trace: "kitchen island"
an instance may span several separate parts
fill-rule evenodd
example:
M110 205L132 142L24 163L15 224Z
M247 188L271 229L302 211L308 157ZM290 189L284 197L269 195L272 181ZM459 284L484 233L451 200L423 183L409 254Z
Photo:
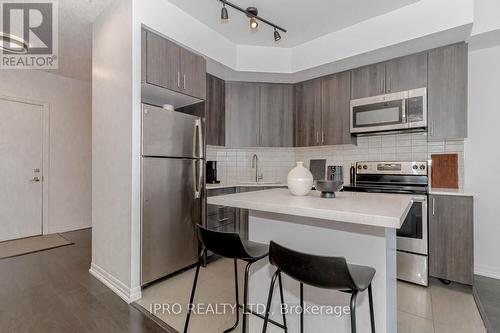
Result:
M372 266L377 272L373 281L374 304L376 328L378 332L397 332L396 281L396 230L400 228L411 206L411 197L404 195L378 194L347 192L337 193L336 199L325 199L320 197L320 192L314 191L303 197L292 196L287 189L272 189L263 191L225 195L207 198L208 204L227 206L249 210L249 239L257 242L268 243L272 240L289 248L312 254L345 257L349 263ZM330 332L350 332L350 317L348 312L339 311L349 304L350 294L304 286L305 307L311 311L305 314L305 330L314 333ZM271 276L275 270L266 259L253 266L250 279L249 296L250 304L256 304L254 310L259 310L260 304L265 304ZM357 311L358 332L370 332L369 308L367 291L358 296ZM299 304L299 283L284 276L285 302L292 307ZM294 311L286 315L289 326L289 332L299 332L299 314ZM260 332L262 328L262 320L250 315L249 332ZM272 319L281 322L279 297L274 297ZM267 332L282 332L280 328L270 325ZM319 313L314 313L313 309L319 309Z

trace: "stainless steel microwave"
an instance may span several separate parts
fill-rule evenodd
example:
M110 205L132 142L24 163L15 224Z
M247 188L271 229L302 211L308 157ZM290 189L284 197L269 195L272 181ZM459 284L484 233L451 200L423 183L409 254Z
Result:
M421 88L417 89L352 100L350 101L350 111L351 121L350 132L355 135L365 133L389 131L394 131L410 129L423 129L427 127L427 88Z

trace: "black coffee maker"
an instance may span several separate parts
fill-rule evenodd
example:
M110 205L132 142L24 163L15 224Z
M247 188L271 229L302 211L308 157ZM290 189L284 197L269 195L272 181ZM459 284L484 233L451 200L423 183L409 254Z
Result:
M206 183L209 184L217 184L221 182L218 180L217 179L217 162L215 161L207 161L206 164Z

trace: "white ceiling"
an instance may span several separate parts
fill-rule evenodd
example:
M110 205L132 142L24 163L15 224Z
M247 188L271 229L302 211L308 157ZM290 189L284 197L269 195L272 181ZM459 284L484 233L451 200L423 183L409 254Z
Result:
M220 33L236 44L268 46L294 47L329 33L334 32L368 19L397 9L419 1L419 0L275 0L229 0L233 3L243 8L254 6L258 8L260 16L288 30L286 34L282 33L282 40L278 43L274 42L272 28L264 24L259 24L259 31L255 33L250 32L249 25L249 19L242 13L228 7L229 17L229 23L221 23L220 16L222 4L219 0L168 0L173 4L206 25Z
M59 5L58 9L59 53L59 68L56 70L47 70L48 72L73 78L86 81L90 81L92 72L92 23L105 8L115 0L62 0L55 2Z

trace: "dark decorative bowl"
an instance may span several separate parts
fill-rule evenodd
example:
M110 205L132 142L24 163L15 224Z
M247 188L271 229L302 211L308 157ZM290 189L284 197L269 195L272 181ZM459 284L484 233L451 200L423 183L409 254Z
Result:
M322 198L335 198L335 192L339 192L343 185L343 181L321 180L317 180L315 185L316 189L317 190L322 192L321 195Z

